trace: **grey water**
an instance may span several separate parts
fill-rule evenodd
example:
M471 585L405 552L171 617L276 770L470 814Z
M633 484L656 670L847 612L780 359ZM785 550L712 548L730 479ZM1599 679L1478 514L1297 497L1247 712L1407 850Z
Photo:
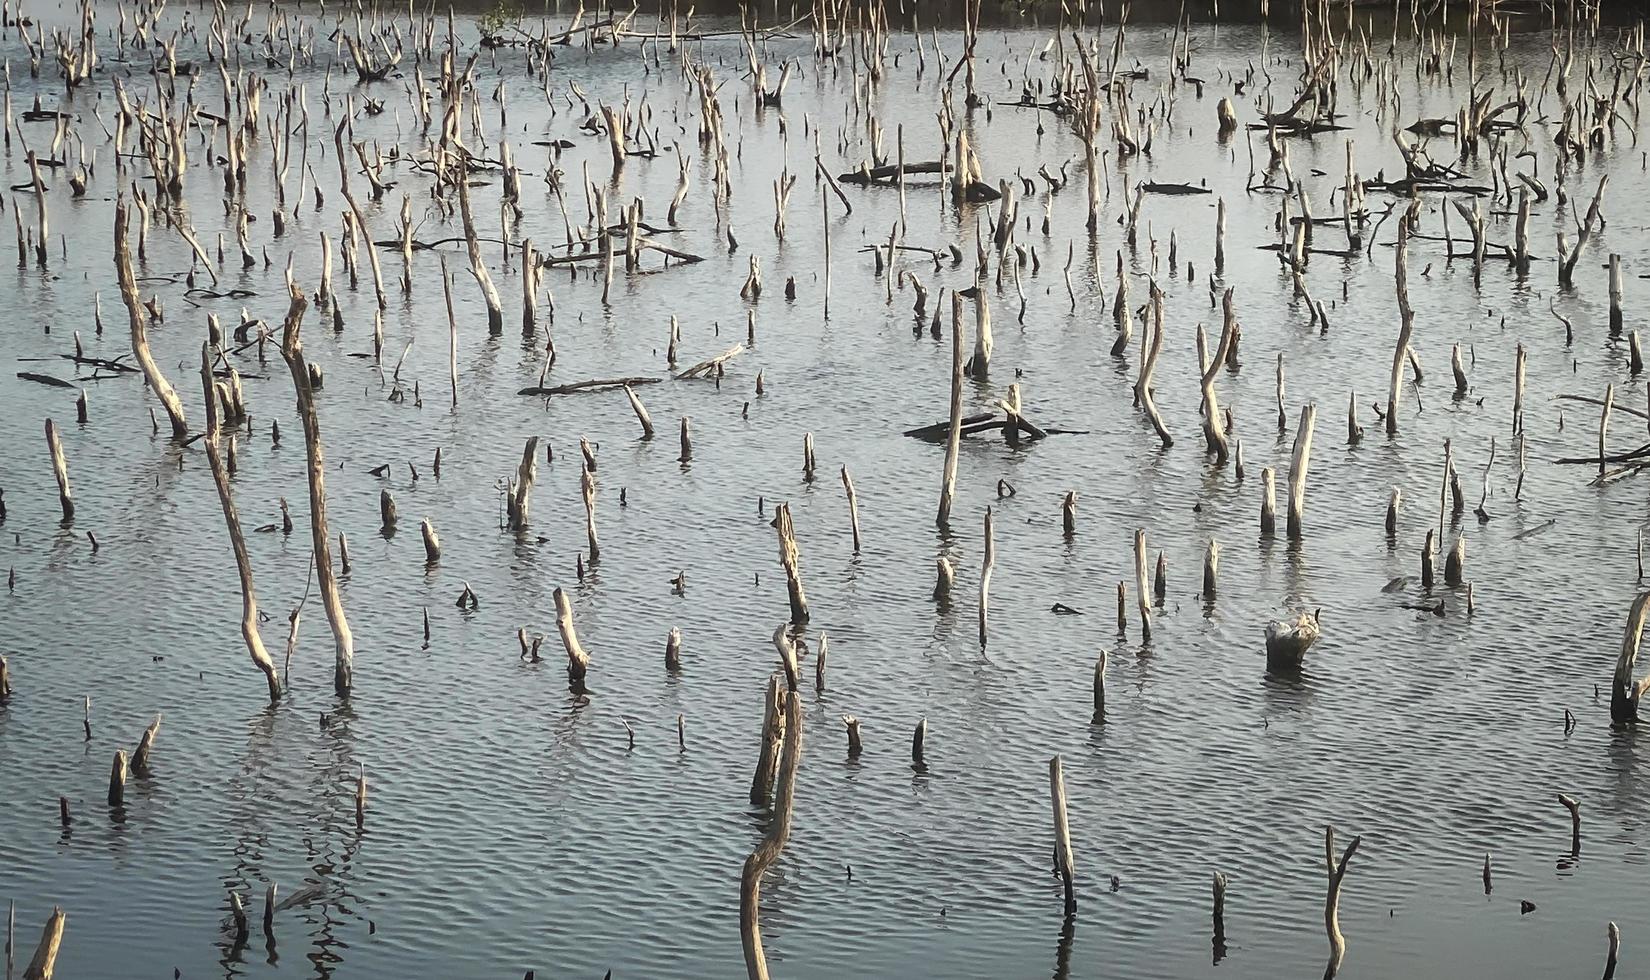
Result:
M989 209L952 203L932 177L909 180L902 242L965 253L964 264L900 254L947 315L938 339L915 317L909 280L888 286L867 250L901 220L898 190L848 187L849 215L813 173L814 140L834 173L871 156L852 63L816 61L807 33L762 44L772 81L783 58L798 65L781 107L754 107L739 39L557 48L548 101L515 47L483 54L476 73L489 155L507 138L523 171L522 216L501 229L497 173L479 173L473 195L483 238L561 244L567 235L544 169L559 167L574 227L586 222L584 181L611 181L606 139L586 131L573 81L596 103L648 100L662 149L608 184L615 206L640 196L660 226L685 153L693 184L675 231L654 236L705 261L617 276L604 306L598 264L547 270L555 317L521 337L519 255L484 245L507 310L504 334L492 337L460 244L445 246L458 311L458 406L450 403L439 252L416 253L411 295L399 293L400 257L381 251L389 297L382 371L372 361L373 284L334 273L344 330L312 306L302 329L309 358L326 370L318 401L332 531L348 533L353 566L341 588L356 644L354 694L334 696L328 630L315 595L306 604L287 697L272 709L240 642L236 571L203 448L150 433L155 400L135 375L96 378L58 355L129 352L109 235L117 189L148 182L141 159L115 170L113 81L152 93L151 51L114 49L115 6L97 5L102 73L66 98L49 60L35 79L15 28L5 39L14 110L62 107L96 171L83 198L49 172L50 267L8 264L0 283L0 480L7 509L0 554L16 585L0 597L0 643L16 691L0 708L0 898L16 901L20 970L53 904L68 911L59 977L192 977L728 977L740 975L738 870L767 823L747 799L775 630L788 616L771 509L790 501L812 610L807 649L830 635L827 689L808 693L793 834L763 893L762 928L776 977L1276 977L1323 971L1324 825L1362 838L1340 901L1347 977L1583 977L1601 971L1608 920L1624 930L1623 975L1642 976L1650 791L1635 734L1610 731L1607 686L1636 582L1635 543L1648 509L1641 477L1593 487L1594 468L1552 462L1596 451L1597 407L1554 400L1572 392L1642 407L1648 390L1606 323L1605 255L1623 255L1628 331L1650 306L1645 158L1625 126L1562 178L1569 200L1534 207L1531 271L1447 259L1442 241L1410 244L1420 383L1405 382L1398 436L1378 425L1397 329L1391 219L1357 257L1313 256L1306 279L1330 320L1320 332L1273 253L1278 195L1246 191L1263 134L1216 137L1215 102L1232 92L1243 122L1295 94L1301 43L1289 27L1194 23L1188 73L1164 122L1173 27L1134 25L1125 60L1149 69L1130 99L1158 117L1151 155L1108 160L1099 236L1084 229L1083 145L1059 117L998 104L1054 70L1050 23L988 28L977 52L986 107L958 112L991 180L1070 164L1044 234L1045 182L1023 204L1019 240L1039 257L987 282L996 336L990 381L968 383L965 410L985 410L1018 381L1031 419L1076 433L1012 446L994 432L965 439L950 533L933 523L944 448L900 433L945 418L950 379L949 290L972 285L974 236ZM457 236L409 159L428 150L410 103L411 55L392 80L360 87L328 40L336 14L281 7L317 30L315 61L295 66L312 114L309 161L326 201L305 198L277 239L269 136L252 143L245 202L257 264L241 270L218 168L192 135L187 207L209 253L227 240L217 299L188 295L189 247L157 222L137 274L166 314L149 336L197 428L206 315L281 321L285 263L312 294L343 204L329 132L352 97L355 138L402 152L388 197L365 206L372 238L392 239L403 193L425 241ZM238 353L252 416L233 483L277 660L310 563L303 443L285 364ZM1448 79L1415 75L1416 42L1395 48L1402 109L1382 113L1374 85L1337 84L1347 131L1289 143L1291 165L1325 215L1351 139L1364 177L1403 172L1390 131L1468 100L1464 38ZM1216 381L1245 449L1245 479L1202 452L1194 327L1220 330L1210 284L1217 196L1229 209L1225 276L1242 322L1241 367ZM908 160L938 158L941 69L897 22L885 76L868 94L889 151L901 127ZM1130 398L1141 349L1109 356L1119 249L1138 305L1154 275L1168 304L1156 397L1176 444L1164 450ZM1302 542L1259 537L1260 469L1286 471L1301 405L1319 410ZM1444 536L1465 535L1473 614L1463 588L1418 585L1420 546L1436 522L1447 439L1469 499ZM714 67L731 151L733 194L719 217L682 57ZM1137 527L1169 563L1149 643L1113 611ZM1064 758L1080 914L1064 935L1045 772ZM1264 625L1318 609L1325 634L1297 678L1265 674ZM644 441L622 392L522 397L544 366L546 331L556 343L548 384L633 375L660 433ZM546 443L527 533L501 530L499 492L531 435ZM133 780L120 813L103 804L110 758L163 713L151 778ZM1569 290L1558 290L1552 250L1607 173L1604 216ZM1511 141L1513 164L1557 188L1552 93ZM564 587L592 662L587 699L568 694L550 599ZM1546 72L1550 35L1534 32L1480 58L1481 86ZM664 350L676 315L685 366L742 341L751 310L757 342L716 381L671 381ZM581 579L580 437L597 447L601 554ZM1124 179L1206 183L1213 195L1146 197L1137 248L1123 244ZM975 636L982 520L989 506L997 525L989 645ZM60 426L79 512L61 527L42 422ZM1511 409L1515 345L1528 349L1527 472L1520 492ZM14 131L0 200L29 227L35 213L22 144ZM17 370L84 378L91 419L75 424L73 391L19 380ZM1211 955L1209 881L1226 873L1226 956ZM1109 723L1090 725L1090 672L1108 651ZM268 882L301 900L277 913L270 946L256 926ZM231 948L229 892L243 893L255 924L248 948ZM244 48L271 117L288 80ZM1198 597L1208 539L1222 544L1219 598ZM773 181L796 174L783 243L774 237ZM960 570L949 608L930 598L938 555ZM842 466L857 488L864 546L852 553ZM442 562L427 569L416 526L427 517L442 535ZM222 87L211 65L193 83L196 103L217 112ZM1650 442L1637 419L1617 417L1612 452ZM518 659L517 628L547 635L543 664ZM1461 344L1471 392L1452 400L1448 353ZM359 767L372 785L365 827L355 828L352 793ZM162 14L163 37L186 15L204 34L210 11L175 5ZM1511 240L1509 207L1484 199L1492 240ZM847 760L842 714L862 719L865 755ZM927 718L927 772L912 771L909 733ZM1347 446L1343 406L1355 391L1366 436ZM401 530L379 533L378 497L396 493ZM685 670L668 677L662 647L681 628ZM74 23L72 7L29 6L49 29ZM1441 236L1443 197L1424 198L1422 230ZM1581 801L1580 855L1556 793ZM1077 492L1078 533L1062 539L1060 500ZM755 255L766 287L754 303L738 294ZM692 417L694 459L680 464L674 429ZM1405 499L1394 538L1381 525L1392 487ZM1485 523L1471 514L1494 439ZM1286 363L1285 432L1274 405L1277 357ZM819 472L803 481L803 434L813 433ZM46 149L52 125L20 123L31 148ZM184 35L178 57L204 64L204 45ZM56 797L72 801L73 828L58 827ZM941 29L937 41L955 60L962 34ZM558 158L532 141L571 140ZM1549 305L1575 321L1573 345Z

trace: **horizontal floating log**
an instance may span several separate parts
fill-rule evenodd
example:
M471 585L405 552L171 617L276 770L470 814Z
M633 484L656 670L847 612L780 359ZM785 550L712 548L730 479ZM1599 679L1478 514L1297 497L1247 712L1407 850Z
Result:
M639 376L607 379L595 379L554 386L530 386L518 390L518 395L530 395L547 396L630 387L659 383L662 378Z
M1166 195L1195 195L1212 193L1211 189L1207 187L1181 183L1170 183L1148 182L1138 186L1145 192Z
M54 387L69 388L77 387L71 382L47 375L30 372L17 372L16 377L23 380L30 381Z

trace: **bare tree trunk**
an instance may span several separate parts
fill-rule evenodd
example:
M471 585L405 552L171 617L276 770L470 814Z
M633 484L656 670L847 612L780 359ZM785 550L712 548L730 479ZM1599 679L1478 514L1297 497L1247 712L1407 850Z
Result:
M233 497L228 473L219 446L220 428L211 366L210 345L203 342L201 358L201 376L206 408L206 428L203 440L229 533L238 571L243 599L241 633L253 663L265 675L271 704L279 701L281 689L276 667L264 646L258 629L259 613L249 554Z
M352 686L353 638L338 591L333 566L327 521L324 479L325 466L311 377L300 338L300 329L307 302L302 290L289 278L288 287L291 300L282 331L281 352L292 376L305 437L313 560L324 609L335 639L334 687L339 696L348 696Z
M802 750L802 716L800 696L794 689L786 695L785 713L786 717L784 739L772 816L766 834L747 859L742 869L740 897L740 927L748 980L768 980L769 976L758 922L761 882L767 870L778 858L788 839L791 825L795 783Z
M128 315L132 350L148 385L160 400L170 419L174 439L182 439L188 437L188 428L181 399L161 371L151 355L147 338L142 305L135 281L127 240L127 209L124 200L117 201L114 234L114 256L120 290Z

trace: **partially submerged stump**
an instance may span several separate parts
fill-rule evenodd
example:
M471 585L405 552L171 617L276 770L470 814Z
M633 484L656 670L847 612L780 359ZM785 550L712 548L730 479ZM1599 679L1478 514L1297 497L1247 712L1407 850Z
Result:
M1285 673L1299 671L1305 654L1320 636L1320 626L1317 615L1302 613L1292 621L1275 621L1268 625L1265 632L1267 664L1268 671Z
M1636 681L1633 676L1647 616L1650 612L1650 592L1638 595L1631 605L1621 648L1612 680L1610 713L1612 724L1617 727L1636 725L1640 698L1650 686L1650 675Z
M110 807L117 808L124 805L124 795L128 769L126 753L122 750L116 750L113 760L107 795L107 802Z
M800 576L799 557L789 503L775 506L775 515L771 523L776 528L781 564L786 576L792 624L801 626L807 623L809 618L809 607Z
M1102 650L1094 668L1092 685L1093 705L1093 713L1091 717L1091 724L1104 724L1106 720L1105 674L1108 658L1106 651Z
M764 711L759 754L749 793L750 804L754 806L764 806L769 803L786 728L785 705L786 690L777 674L771 674L769 678L764 698Z
M590 657L579 642L574 625L570 603L562 589L558 587L554 591L554 602L557 614L557 626L568 660L569 687L574 695L586 694L585 679Z
M156 718L145 730L136 749L131 756L130 767L132 774L141 778L147 778L152 774L149 764L149 759L162 719L158 713Z
M55 907L43 929L41 939L30 962L23 972L23 980L52 980L66 922L66 915L60 907ZM7 952L9 973L11 949L9 936Z

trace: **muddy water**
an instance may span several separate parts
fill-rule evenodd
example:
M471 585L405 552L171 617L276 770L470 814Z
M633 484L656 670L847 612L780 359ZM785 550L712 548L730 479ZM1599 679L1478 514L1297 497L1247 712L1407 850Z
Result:
M1396 328L1390 220L1364 257L1314 256L1307 280L1331 321L1321 334L1271 252L1278 196L1249 192L1245 139L1216 140L1215 101L1253 64L1239 115L1250 121L1269 68L1278 104L1293 97L1298 41L1244 26L1195 28L1191 73L1208 81L1201 98L1184 88L1149 157L1107 162L1109 198L1095 243L1083 231L1082 146L1054 116L995 105L966 117L989 179L1072 162L1045 236L1040 189L1019 237L1041 261L991 294L997 335L991 381L969 384L967 408L985 408L1019 379L1031 418L1080 433L1013 448L991 433L965 441L952 533L932 524L943 450L899 433L945 416L951 341L915 333L910 285L888 293L867 252L900 217L897 191L848 188L850 216L812 176L813 132L836 170L868 154L848 64L816 65L805 38L771 43L767 63L802 57L782 109L754 110L735 40L691 46L718 70L735 186L720 229L692 98L670 52L563 49L552 74L553 114L514 50L483 58L478 75L491 148L500 137L498 81L525 192L510 238L565 239L538 139L572 140L560 160L574 224L586 214L580 179L609 176L606 142L583 131L570 80L601 101L648 96L665 153L629 162L613 198L642 197L661 226L682 143L694 188L667 242L706 261L616 280L608 306L589 270L553 269L555 383L627 374L664 377L669 317L681 320L683 364L724 351L756 312L756 344L714 382L667 381L639 389L661 434L644 442L621 392L533 399L545 341L516 329L520 261L486 247L507 310L505 334L491 338L460 247L449 246L459 325L458 408L448 406L447 339L436 253L418 253L411 296L398 293L399 258L386 252L385 373L406 345L401 402L372 362L372 282L336 275L344 331L311 310L305 349L327 374L319 399L332 527L351 540L343 595L357 643L356 694L344 705L331 692L330 641L318 602L307 604L287 699L271 711L239 641L236 573L203 450L150 435L152 398L132 376L88 382L91 422L74 424L73 392L15 379L21 369L73 378L72 333L97 357L128 350L110 250L116 160L92 110L113 123L112 76L142 92L150 56L104 51L105 75L65 103L10 36L14 107L64 105L97 168L85 198L50 177L51 264L2 274L4 557L17 582L0 600L0 641L17 691L0 710L0 894L17 902L23 962L51 905L69 910L62 977L254 976L737 976L737 872L766 819L746 802L774 628L787 616L770 508L791 501L813 613L808 635L830 634L828 690L809 694L793 836L764 893L763 930L777 976L1298 976L1323 969L1323 825L1364 837L1343 892L1344 976L1583 976L1600 968L1607 920L1622 924L1629 957L1644 929L1646 788L1635 737L1609 732L1607 683L1634 582L1642 484L1588 487L1591 470L1550 461L1594 450L1597 409L1552 400L1571 391L1643 406L1647 391L1607 329L1604 257L1624 255L1629 330L1647 307L1643 157L1627 135L1566 177L1573 198L1610 173L1606 218L1567 292L1555 289L1553 232L1574 229L1575 207L1536 206L1531 273L1445 261L1442 243L1415 241L1409 261L1422 384L1406 388L1399 436L1382 434L1368 405L1384 397ZM206 248L228 233L222 285L255 293L243 300L186 298L187 246L157 227L138 275L166 308L152 343L199 425L198 352L207 312L279 321L286 256L311 291L341 206L322 96L329 61L334 115L349 84L329 48L297 70L315 116L310 161L327 195L272 238L273 181L266 137L251 152L252 248L272 264L240 271L215 169L193 145L188 202ZM1168 300L1157 400L1177 443L1164 451L1130 399L1140 349L1109 357L1123 178L1206 183L1229 207L1226 274L1243 324L1240 368L1217 381L1246 452L1245 480L1200 451L1194 327L1220 325L1210 299L1215 196L1148 197L1128 269L1137 303L1154 268ZM309 562L302 440L285 365L240 354L252 416L234 486L250 541L270 646L279 650ZM901 125L909 160L937 156L938 72L899 34L872 101L890 147ZM1436 513L1445 439L1463 472L1468 569L1476 593L1406 584ZM1320 406L1302 544L1258 538L1259 470L1286 467L1300 405ZM1113 614L1136 527L1167 557L1170 584L1148 644ZM907 187L905 243L971 250L983 209L952 207L929 177ZM1081 914L1063 939L1044 773L1051 755L1064 757ZM1261 630L1271 617L1321 608L1325 635L1298 679L1265 676ZM979 49L987 92L1010 100L1048 29L992 30ZM1362 173L1402 172L1373 93L1340 82ZM498 489L531 435L547 442L527 535L501 531ZM426 241L460 234L431 209L428 177L399 164L393 196L368 208L373 237L389 239L405 191ZM587 703L567 694L549 593L565 587L593 662ZM1452 82L1414 78L1414 49L1401 46L1402 125L1467 100L1463 50ZM134 781L118 815L102 801L110 760L163 711L152 779ZM384 114L355 119L357 138L421 149L401 78L353 93L387 100ZM579 437L597 445L601 558L580 581ZM1290 144L1314 202L1327 202L1345 163L1342 137ZM1528 471L1519 500L1510 407L1515 344L1529 349ZM985 508L997 515L990 643L980 649L973 607ZM60 528L41 419L61 425L79 514ZM1168 74L1169 30L1138 28L1128 52L1151 72L1132 100L1148 106ZM1226 873L1228 956L1212 966L1208 882ZM1090 726L1089 677L1100 650L1109 650L1110 724ZM904 254L929 290L970 284L972 269ZM256 926L267 882L296 895L266 948ZM772 187L783 167L798 175L784 243L774 240ZM226 932L229 889L248 895L254 938L235 952ZM1223 545L1219 600L1198 598L1200 554L1211 536ZM944 553L960 568L954 607L930 600L933 560ZM1546 36L1516 39L1505 64L1542 78ZM474 191L483 237L499 237L496 175ZM852 554L840 466L857 486L864 547ZM443 561L427 570L416 524L427 516L442 534ZM515 631L549 633L544 664L519 662ZM1542 180L1557 186L1550 129L1531 123ZM356 831L351 796L360 765L372 781L367 827ZM751 254L760 257L767 289L753 306L738 297ZM1585 827L1577 859L1557 792L1580 799ZM907 740L919 718L928 721L927 773L912 772ZM1469 358L1470 396L1450 398L1451 344ZM670 627L682 629L685 671L667 677L662 650ZM866 754L847 761L841 714L862 719ZM379 533L378 491L397 494L402 530ZM1288 433L1274 420L1277 355L1287 364ZM1346 446L1344 408L1355 390L1367 435ZM1078 492L1078 534L1061 539L1060 497ZM1486 524L1470 514L1494 438ZM1391 486L1406 499L1395 539L1381 528ZM1612 449L1643 443L1638 421L1617 417ZM17 139L3 162L8 186L29 179ZM673 429L691 416L695 457L681 465ZM812 484L800 467L808 431L820 464ZM829 316L824 315L824 238L833 249ZM1428 198L1422 230L1441 234L1438 200ZM221 101L215 73L198 82L201 103ZM93 697L92 739L80 731L82 695ZM72 830L54 819L58 795L72 801ZM1570 346L1549 303L1576 322ZM480 608L454 607L467 582ZM49 124L22 128L42 148Z

